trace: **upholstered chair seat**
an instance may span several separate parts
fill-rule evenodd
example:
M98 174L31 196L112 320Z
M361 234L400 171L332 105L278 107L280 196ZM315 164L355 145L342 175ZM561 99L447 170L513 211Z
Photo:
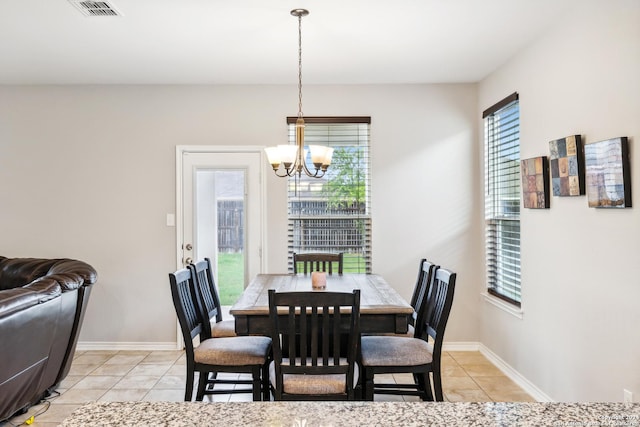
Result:
M345 375L339 374L305 375L303 374L283 374L283 392L289 394L312 395L335 394L346 393L347 389L345 379ZM275 389L276 381L275 362L271 362L269 368L270 382ZM353 387L356 387L359 377L359 372L358 365L355 364ZM339 362L342 365L348 365L347 358L341 358ZM283 358L281 363L288 365L291 361L287 358ZM307 364L311 365L311 359L307 358ZM295 365L301 366L299 359Z
M431 363L433 359L433 345L429 342L417 338L408 339L403 337L393 336L364 336L361 341L362 349L362 363L366 366L407 366L422 365Z
M199 346L194 349L194 358L195 362L204 364L229 366L248 365L259 365L264 364L272 341L269 337L255 336L239 336L237 337L215 338L204 340Z

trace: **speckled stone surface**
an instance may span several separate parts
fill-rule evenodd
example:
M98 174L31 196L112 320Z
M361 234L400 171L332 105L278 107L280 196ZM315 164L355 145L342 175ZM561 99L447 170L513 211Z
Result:
M90 426L177 426L218 425L224 427L247 426L289 426L293 427L348 426L554 426L578 427L609 426L640 426L640 404L605 403L493 403L373 402L237 402L227 403L175 402L107 402L85 404L63 422L63 427Z

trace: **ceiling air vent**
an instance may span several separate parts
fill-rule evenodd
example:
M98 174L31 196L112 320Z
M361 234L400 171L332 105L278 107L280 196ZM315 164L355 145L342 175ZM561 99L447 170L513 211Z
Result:
M72 4L86 16L121 16L121 13L118 12L114 6L109 3L104 1L76 0L68 0Z

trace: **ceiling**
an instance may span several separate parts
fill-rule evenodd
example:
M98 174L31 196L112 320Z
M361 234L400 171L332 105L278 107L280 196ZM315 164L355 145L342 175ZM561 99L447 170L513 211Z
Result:
M297 19L288 13L295 8L307 8L311 13L302 20L303 84L373 84L475 82L482 79L550 28L565 21L569 12L585 0L208 0L107 0L122 16L86 17L68 0L1 0L0 5L0 84L295 84L297 80Z

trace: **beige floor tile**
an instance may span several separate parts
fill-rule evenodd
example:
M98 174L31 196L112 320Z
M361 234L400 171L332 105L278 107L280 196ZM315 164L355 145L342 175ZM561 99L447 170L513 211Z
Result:
M117 352L119 353L117 354L128 355L134 355L139 356L141 355L146 357L147 356L152 353L152 351L142 350L122 350Z
M63 403L68 404L80 404L88 402L97 400L108 391L105 389L71 389L67 390L55 399L55 405Z
M445 399L450 402L490 402L491 398L481 389L471 390L462 390L454 389L449 391L444 391Z
M219 379L223 379L238 380L242 374L227 372L221 372L217 374L217 378ZM252 376L247 377L250 379L251 377Z
M380 401L399 402L403 402L404 400L403 396L399 395L392 395L374 394L374 401Z
M175 365L186 365L186 357L184 354L176 360Z
M466 352L468 351L456 351L454 352L449 352L449 354L458 364L463 365L468 363L471 364L486 363L490 363L487 358L479 352L475 351Z
M72 387L77 383L84 378L86 377L82 375L67 375L63 381L59 385L58 389L68 389Z
M170 364L139 364L132 369L128 374L130 376L137 375L135 376L144 375L151 375L162 376L168 371L171 366Z
M376 374L374 377L374 383L392 383L394 382L394 378L393 374Z
M100 366L90 373L89 375L104 375L123 376L128 374L133 368L138 365L132 364L128 365L126 364L105 364Z
M230 395L229 400L229 402L249 402L253 401L253 397L252 393L237 393L239 394L234 394Z
M186 383L185 376L181 376L165 375L159 379L159 380L152 389L173 389L184 388Z
M124 377L112 387L115 389L149 389L153 388L160 378L159 376L139 375L140 376L132 375L128 375Z
M223 394L221 395L205 395L203 398L203 402L228 402L231 396L230 394ZM195 390L194 392L194 396L193 400L195 400ZM183 393L184 395L184 390Z
M161 364L168 363L173 364L183 355L183 351L153 351L140 362L142 364Z
M468 373L463 368L456 364L452 365L442 366L441 371L443 377L464 377L468 376Z
M494 401L499 402L535 402L535 399L527 393L523 391L506 391L504 392L493 392L489 395Z
M143 354L138 354L133 352L130 354L117 354L111 357L105 364L109 364L136 365L142 361L148 354L148 351Z
M144 401L184 401L184 389L174 389L160 390L154 389L148 391L146 395L141 399Z
M415 396L407 395L406 396L402 396L404 401L411 402L418 402L423 400L418 396Z
M88 350L80 352L83 354L100 355L111 355L111 356L115 355L119 353L119 350Z
M471 378L467 376L468 377L448 377L442 379L442 386L444 391L459 390L479 390L480 386Z
M522 390L519 386L506 376L501 376L499 377L475 377L474 379L478 384L487 394L493 401L531 401L532 397Z
M98 401L104 402L117 401L138 401L142 400L149 390L145 389L111 389L104 394Z
M166 375L179 375L186 376L186 366L184 365L179 365L173 364L165 374Z
M451 363L453 363L457 364L457 363L453 357L447 353L443 353L442 355L441 353L441 364L443 365Z
M462 367L465 372L470 376L475 378L481 376L485 377L488 376L493 377L500 376L504 376L504 373L494 365L488 362L487 363L475 364L464 364Z
M409 373L400 373L398 374L392 374L392 377L395 383L400 384L415 384L413 374Z
M68 375L80 375L84 376L89 374L100 366L100 364L87 364L89 365L82 364L78 364L72 363L70 370Z
M91 365L96 364L100 365L104 363L114 355L104 354L100 354L86 353L78 357L74 358L73 364L80 365Z
M497 390L501 390L518 391L522 389L514 382L506 376L502 375L503 376L487 377L480 377L474 378L475 382L483 389L488 392L491 392Z
M119 376L86 376L72 387L71 389L107 389L107 390L111 388L123 378Z

